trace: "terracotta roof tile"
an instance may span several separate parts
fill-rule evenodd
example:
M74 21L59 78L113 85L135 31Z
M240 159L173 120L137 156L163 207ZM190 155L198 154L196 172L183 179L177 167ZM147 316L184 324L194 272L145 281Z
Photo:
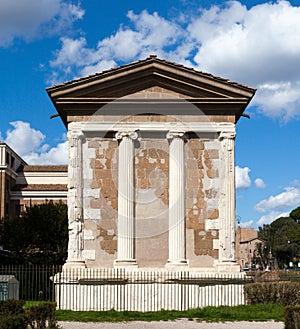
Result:
M241 228L241 232L240 241L243 242L250 241L258 238L258 232L252 228Z
M28 185L15 185L13 189L13 190L18 191L67 191L68 189L67 184L32 184Z
M23 167L22 171L25 172L67 172L68 170L68 166L66 165L27 165Z

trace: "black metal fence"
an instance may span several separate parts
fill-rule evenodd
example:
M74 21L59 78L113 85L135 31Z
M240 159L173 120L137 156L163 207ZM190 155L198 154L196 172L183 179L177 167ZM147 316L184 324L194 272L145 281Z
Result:
M31 265L0 265L0 277L10 276L14 276L18 282L19 290L19 299L30 301L55 301L55 294L54 283L52 279L55 275L62 270L62 266L54 265L49 266ZM3 290L5 287L5 282L2 282Z
M300 272L285 272L281 271L254 273L250 275L237 274L200 273L189 271L174 272L161 269L156 271L138 270L129 272L122 269L62 269L62 266L11 265L0 265L0 299L20 299L28 301L56 301L59 309L88 310L107 310L111 309L122 310L138 310L143 311L165 309L185 309L205 306L236 305L244 303L243 288L246 283L250 282L299 281L300 277Z

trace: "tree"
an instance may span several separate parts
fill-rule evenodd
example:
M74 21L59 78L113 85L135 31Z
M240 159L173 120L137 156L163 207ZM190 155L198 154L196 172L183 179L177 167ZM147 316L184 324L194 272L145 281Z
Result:
M265 253L271 253L277 260L280 266L288 265L292 261L298 261L300 256L300 206L292 211L288 217L282 217L277 219L270 224L263 225L263 227L259 227L258 237L264 241Z
M291 211L290 215L289 215L295 222L300 223L300 207L297 208Z
M46 203L28 207L21 217L4 219L2 223L1 236L1 242L4 248L14 252L20 256L24 260L36 264L64 264L67 255L68 233L67 207L63 202L54 203L51 201Z

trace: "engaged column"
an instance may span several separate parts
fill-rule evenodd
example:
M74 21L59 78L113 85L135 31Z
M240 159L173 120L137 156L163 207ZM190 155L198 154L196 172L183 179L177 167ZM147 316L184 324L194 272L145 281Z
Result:
M116 137L119 141L118 177L118 245L117 259L115 261L115 267L124 267L133 266L137 267L135 256L135 208L134 169L134 141L138 136L137 132L133 131L129 132L117 132Z
M186 253L185 228L185 154L184 149L185 139L184 132L170 132L166 135L170 142L169 154L169 258L166 267L187 266Z

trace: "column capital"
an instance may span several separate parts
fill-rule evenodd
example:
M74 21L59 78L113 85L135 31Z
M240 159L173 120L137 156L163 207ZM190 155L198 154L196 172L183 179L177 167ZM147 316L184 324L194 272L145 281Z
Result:
M185 133L187 132L183 131L168 131L166 137L168 138L166 139L170 139L179 138L184 139L186 138Z
M71 130L67 132L67 134L68 138L83 139L84 137L84 133L80 130Z
M136 131L118 131L117 133L116 131L115 137L117 140L121 140L125 137L129 137L130 139L135 140L138 138L138 132Z
M221 131L219 136L219 140L221 140L221 141L225 139L235 139L236 134L235 132L231 132Z
M68 131L67 135L69 142L69 146L72 147L76 146L78 142L82 142L84 138L84 133L81 131Z

